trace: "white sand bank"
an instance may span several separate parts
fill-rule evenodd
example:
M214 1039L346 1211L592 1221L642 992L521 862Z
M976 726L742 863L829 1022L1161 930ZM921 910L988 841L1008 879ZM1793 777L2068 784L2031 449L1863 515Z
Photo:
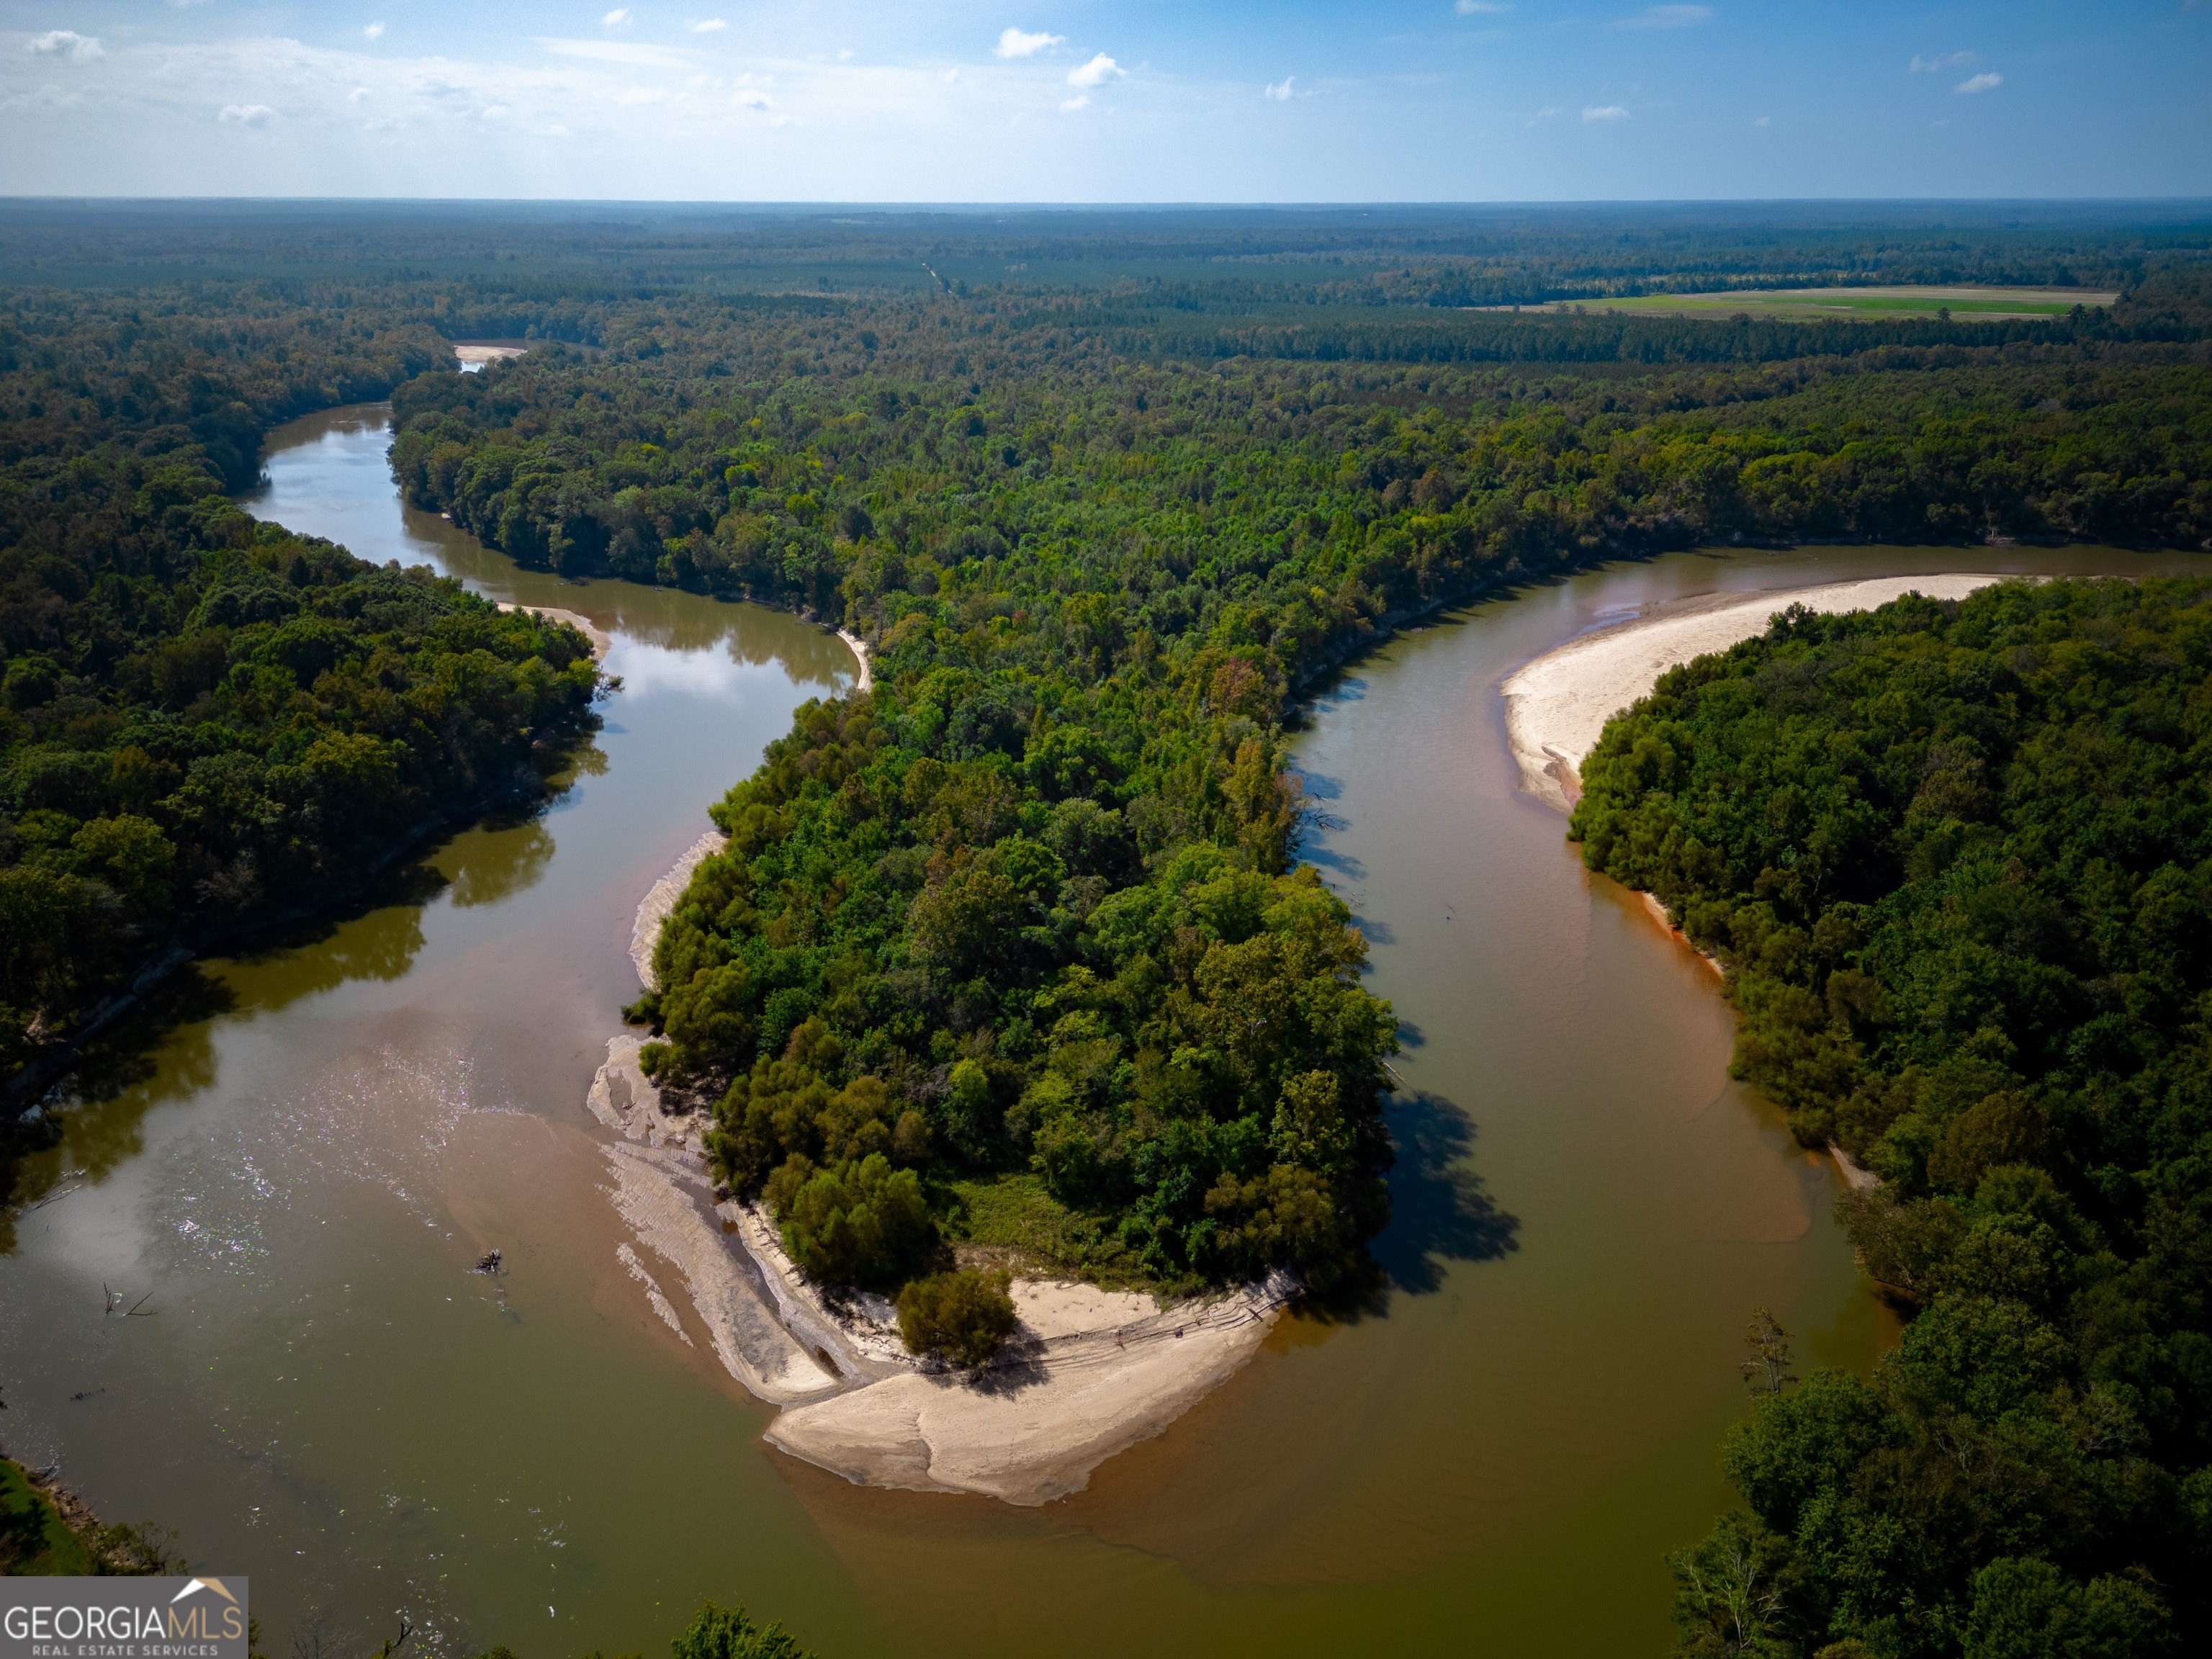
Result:
M1206 1304L1158 1310L1146 1297L1104 1292L1088 1285L1018 1281L1013 1291L1021 1325L1005 1359L979 1379L912 1371L782 1413L766 1432L770 1443L858 1483L989 1496L1018 1505L1038 1505L1081 1490L1099 1462L1134 1443L1158 1434L1250 1358L1292 1291L1279 1278Z
M479 369L490 362L516 358L526 354L528 347L487 343L459 343L453 346L455 358L464 368L463 372Z
M697 1115L672 1113L638 1064L639 1036L615 1036L586 1096L590 1111L625 1140L606 1147L613 1201L644 1249L671 1265L725 1370L757 1397L786 1407L765 1437L781 1449L862 1484L983 1495L1038 1505L1081 1489L1100 1462L1162 1431L1252 1357L1296 1286L1282 1275L1218 1298L1161 1309L1151 1297L1076 1284L1018 1279L1012 1289L1019 1323L1000 1362L978 1377L927 1370L902 1346L890 1304L866 1295L833 1307L788 1258L772 1219L757 1205L714 1200ZM719 833L702 837L645 897L633 926L632 957L650 985L652 942L700 860L723 843ZM680 1314L637 1250L625 1243L617 1253L658 1316L689 1341Z
M630 1243L625 1241L617 1246L617 1257L631 1278L644 1285L651 1307L660 1319L687 1346L694 1345L678 1313Z
M836 630L837 635L851 650L858 660L859 678L854 690L856 694L865 694L872 689L872 682L869 650L866 641L842 628Z
M496 608L502 612L525 611L556 623L564 623L576 628L590 642L594 661L604 661L611 646L611 637L580 614L558 608L520 605L512 602L497 602Z
M635 913L629 951L641 982L649 989L659 989L652 963L653 954L664 921L678 903L702 861L721 850L728 840L720 830L711 830L702 836L647 892Z
M663 1110L658 1091L635 1066L639 1039L625 1036L611 1041L609 1058L595 1078L587 1101L594 1114L628 1139L605 1149L612 1181L609 1195L642 1247L675 1267L714 1352L730 1374L755 1395L778 1404L821 1396L843 1385L842 1376L793 1337L766 1293L750 1257L730 1243L714 1210L710 1181L696 1149L696 1127ZM644 1284L657 1314L673 1316L641 1261L632 1271Z
M1829 614L1875 608L1908 592L1950 600L2005 579L1996 574L1956 573L1838 583L1795 589L1714 595L1663 607L1574 640L1521 668L1504 683L1509 740L1521 768L1524 787L1565 809L1579 793L1578 769L1611 718L1645 696L1665 672L1763 632L1771 616L1794 604Z

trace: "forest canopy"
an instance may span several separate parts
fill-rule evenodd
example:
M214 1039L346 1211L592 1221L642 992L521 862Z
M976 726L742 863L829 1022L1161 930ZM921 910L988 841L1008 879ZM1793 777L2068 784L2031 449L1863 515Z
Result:
M394 466L405 493L528 565L762 599L842 624L873 644L873 695L815 708L714 810L731 847L702 868L659 943L659 994L640 1003L665 1079L714 1104L722 1176L775 1207L795 1254L829 1279L890 1289L927 1273L946 1239L1010 1246L1058 1267L1175 1285L1289 1268L1316 1286L1343 1279L1382 1218L1389 1012L1358 988L1364 950L1340 906L1294 858L1301 805L1285 775L1282 730L1300 686L1403 617L1458 595L1603 557L1732 538L2065 537L2194 544L2212 537L2202 290L2190 269L2148 272L2112 307L2038 323L1790 323L1457 312L1416 304L1337 304L1311 284L1292 353L1234 279L1207 288L718 298L683 291L575 308L525 356L471 376L422 375L397 392Z
M2212 1535L2212 578L2005 584L1951 604L1909 596L1874 612L1833 617L1785 611L1762 637L1674 671L1601 737L1571 823L1590 866L1660 896L1696 943L1721 957L1741 1018L1736 1069L1785 1107L1808 1146L1838 1141L1882 1178L1843 1200L1842 1215L1865 1268L1915 1316L1871 1381L1827 1372L1768 1395L1729 1442L1727 1467L1748 1504L1685 1564L1698 1591L1753 1570L1774 1590L1771 1651L1795 1654L1849 1640L1873 1656L2049 1651L2129 1655L2188 1651L2205 1638Z
M523 781L538 739L586 709L599 682L586 642L571 629L500 611L424 568L375 568L334 545L257 522L228 499L257 473L262 431L299 410L373 394L441 359L437 337L417 326L312 325L297 307L260 317L250 303L125 307L50 295L19 297L0 331L0 1076L63 1044L82 1018L166 952L330 902L425 829Z
M1004 1310L949 1249L1172 1291L1285 1270L1316 1292L1369 1283L1364 1246L1388 1218L1389 1008L1362 988L1363 937L1297 850L1304 816L1284 738L1303 688L1411 615L1595 562L1715 542L2064 540L2212 546L2212 228L2192 204L936 212L592 205L24 204L0 225L0 550L5 1025L12 1055L224 907L278 907L389 850L407 825L478 799L592 691L581 640L238 514L267 426L309 408L391 393L402 489L527 566L786 605L867 641L873 690L812 705L712 810L730 845L702 865L657 942L648 1065L710 1110L719 1177L773 1207L795 1256L824 1283L906 1292L917 1341L956 1359L984 1352ZM1859 1656L2155 1655L2203 1640L2212 1526L2206 1419L2204 674L2201 586L2069 585L1842 620L1789 617L1765 639L1675 676L1600 745L1576 826L1594 865L1658 891L1730 969L1745 1073L1885 1176L1847 1217L1868 1268L1920 1314L1876 1376L1776 1381L1727 1454L1747 1505L1678 1561L1689 1651ZM1653 293L1887 283L2029 283L2084 295L2053 319L1812 320L1612 314L1606 300ZM452 341L520 341L525 357L457 375Z

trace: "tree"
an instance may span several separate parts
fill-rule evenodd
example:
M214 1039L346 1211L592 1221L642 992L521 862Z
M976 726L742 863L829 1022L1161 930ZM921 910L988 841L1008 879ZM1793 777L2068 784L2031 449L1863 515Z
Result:
M1007 1273L988 1273L971 1268L963 1268L908 1283L896 1300L902 1336L909 1351L972 1370L990 1363L1017 1326L1017 1314L1010 1295L1011 1275Z
M1686 1659L1797 1659L1793 1598L1800 1576L1789 1542L1741 1510L1724 1514L1703 1544L1668 1557L1676 1587L1674 1619L1681 1633L1676 1653Z
M1744 1339L1748 1355L1738 1366L1753 1398L1778 1395L1798 1379L1789 1370L1792 1358L1788 1333L1765 1307L1755 1310Z
M688 1627L671 1642L672 1659L815 1659L811 1650L803 1648L776 1623L763 1627L753 1621L740 1605L724 1608L710 1600L703 1603Z
M917 1176L912 1170L896 1170L881 1152L817 1170L805 1157L794 1155L769 1178L766 1194L793 1258L810 1276L831 1286L891 1285L924 1261L938 1242Z

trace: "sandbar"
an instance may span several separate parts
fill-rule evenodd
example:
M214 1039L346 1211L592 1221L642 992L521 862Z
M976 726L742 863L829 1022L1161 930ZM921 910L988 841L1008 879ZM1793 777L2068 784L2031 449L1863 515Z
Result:
M611 637L583 616L565 609L522 605L508 601L496 602L496 608L502 612L523 611L556 623L567 623L583 634L590 643L594 661L603 661L611 647Z
M456 343L453 348L455 357L465 373L480 370L489 362L520 357L527 352L527 346L489 343Z
M649 990L659 989L652 963L653 954L663 923L682 896L701 862L726 847L727 837L717 830L703 833L653 886L640 904L635 917L629 951L641 982Z
M872 690L872 679L869 648L865 640L844 629L841 628L835 630L837 635L854 654L858 661L859 675L854 695L866 694Z
M787 1256L773 1219L759 1205L719 1194L704 1158L702 1116L672 1109L638 1064L641 1039L630 1034L612 1038L586 1097L592 1114L622 1139L605 1147L611 1198L634 1234L616 1253L623 1271L639 1284L655 1316L692 1346L682 1311L645 1258L666 1262L723 1370L754 1396L784 1408L763 1436L781 1450L860 1484L989 1497L1017 1505L1039 1505L1081 1490L1104 1459L1164 1430L1250 1359L1297 1286L1282 1273L1223 1294L1163 1307L1152 1297L1053 1280L1016 1279L1017 1330L994 1365L973 1375L931 1365L905 1351L890 1304L864 1293L833 1302ZM700 861L724 844L719 833L702 836L640 903L630 946L641 981L652 986L652 944ZM861 661L866 690L866 647L847 636Z
M1523 787L1565 811L1580 794L1579 768L1611 719L1647 695L1665 672L1764 632L1771 616L1795 604L1826 615L1873 609L1911 592L1938 599L1956 599L2007 578L1986 572L1875 579L1747 593L1722 593L1661 605L1575 639L1528 663L1503 682L1509 743L1520 766Z

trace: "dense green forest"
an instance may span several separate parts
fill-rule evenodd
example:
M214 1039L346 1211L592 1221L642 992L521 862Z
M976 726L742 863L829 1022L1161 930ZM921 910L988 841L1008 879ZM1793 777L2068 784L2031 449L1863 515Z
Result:
M2212 228L2188 210L1800 208L959 216L635 209L52 207L0 224L0 370L9 766L8 876L107 920L117 963L236 891L268 894L370 855L323 829L331 756L386 755L379 831L474 791L591 694L580 641L246 520L222 503L282 414L393 386L402 489L526 565L760 599L844 625L872 644L874 690L813 705L713 810L732 844L702 866L658 943L648 1064L711 1110L720 1176L772 1205L797 1257L826 1283L896 1288L921 1343L973 1358L1002 1312L994 1280L942 1273L948 1243L996 1245L1036 1264L1174 1290L1288 1268L1316 1293L1359 1291L1387 1209L1389 1007L1361 989L1362 936L1297 850L1305 806L1285 769L1285 724L1315 678L1422 609L1592 562L1720 540L2074 538L2199 547L2212 543ZM1722 789L1727 747L1615 731L1577 822L1594 860L1667 895L1734 963L1748 1073L1888 1177L1850 1219L1870 1267L1927 1308L1877 1378L1779 1382L1729 1451L1750 1506L1680 1564L1696 1651L1907 1655L2067 1653L2151 1655L2203 1632L2203 1226L2188 1138L2205 849L2187 852L2187 790L2149 795L2156 750L2191 752L2193 592L2064 589L1863 625L1986 659L1943 693L1905 673L1864 701L1967 707L1938 739L1844 731L1846 674L1779 664L1734 711L1832 733L1790 756L1821 775ZM2118 292L2051 322L1747 320L1605 314L1607 295L1781 282L2018 281ZM163 815L200 768L254 780L249 810ZM1711 786L1692 858L1642 769ZM1756 651L1850 653L1849 629L1799 618ZM460 377L441 341L524 338L529 356ZM2057 890L2063 849L2094 849L2096 902ZM1598 301L1581 316L1462 310L1561 298ZM2015 778L2063 832L2006 817Z
M1870 1382L1832 1372L1771 1388L1728 1444L1727 1468L1749 1506L1683 1560L1687 1652L2140 1655L2195 1650L2212 1622L2212 579L2007 585L1949 605L1908 597L1868 615L1780 615L1765 636L1667 674L1651 696L1611 725L1589 759L1572 828L1591 866L1660 896L1693 939L1729 964L1741 1073L1784 1104L1808 1146L1838 1140L1883 1178L1844 1200L1843 1217L1866 1268L1917 1316Z
M1391 1022L1356 986L1363 952L1339 905L1293 864L1298 807L1282 775L1281 725L1298 686L1394 620L1481 585L1534 577L1581 560L1734 538L2039 535L2198 544L2212 535L2201 287L2184 270L2148 276L2114 309L2032 325L1747 325L1698 319L1468 315L1438 325L1510 365L1396 362L1346 365L1173 351L1181 319L1130 352L1131 304L1078 295L729 301L690 295L609 302L575 344L550 342L480 376L425 375L399 390L394 465L405 492L528 564L755 597L844 623L875 642L874 696L815 709L715 811L733 846L704 867L660 943L661 994L641 1003L668 1076L719 1100L718 1158L732 1186L769 1196L799 1255L830 1279L894 1285L922 1271L942 1235L1017 1247L1062 1266L1175 1284L1291 1267L1314 1285L1342 1277L1382 1218L1380 1104ZM821 1249L819 1230L851 1225L866 1247ZM1389 344L1393 325L1317 320ZM1237 1010L1271 1009L1240 1034Z
M422 569L377 568L334 546L256 522L226 498L257 474L262 431L292 412L373 394L441 359L442 343L427 327L313 320L303 309L237 295L112 303L43 292L12 296L0 331L0 1075L64 1048L81 1022L162 953L331 901L417 832L525 776L537 740L587 708L599 682L586 642L571 630L498 611Z

